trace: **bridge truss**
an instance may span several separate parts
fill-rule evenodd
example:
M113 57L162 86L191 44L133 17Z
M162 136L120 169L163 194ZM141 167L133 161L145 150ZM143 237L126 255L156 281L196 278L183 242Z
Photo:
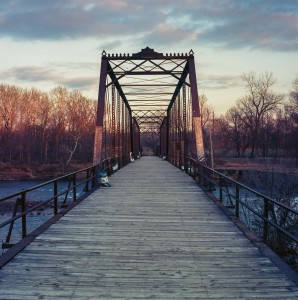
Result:
M145 136L154 135L159 137L158 154L166 156L170 162L176 165L184 165L184 157L191 157L200 160L204 159L204 152L199 104L193 51L185 54L168 54L159 53L147 47L140 52L131 55L127 54L108 54L103 50L99 86L98 103L94 151L94 163L109 158L125 165L129 160L131 151L134 155L140 154L140 139L141 135Z

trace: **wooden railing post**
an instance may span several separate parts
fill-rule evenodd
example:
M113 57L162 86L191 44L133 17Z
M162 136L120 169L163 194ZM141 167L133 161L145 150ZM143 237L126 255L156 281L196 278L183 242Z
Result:
M26 210L26 192L22 192L21 197L21 203L22 215L23 213L22 218L22 236L23 238L27 236L27 215L25 214Z

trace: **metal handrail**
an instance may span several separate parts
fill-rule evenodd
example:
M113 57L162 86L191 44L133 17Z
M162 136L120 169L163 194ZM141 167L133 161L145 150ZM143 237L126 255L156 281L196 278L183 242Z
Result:
M20 195L24 192L27 193L34 190L38 189L42 187L50 184L54 182L55 181L60 181L66 179L70 178L68 177L75 175L73 174L81 173L87 170L90 170L91 168L99 166L101 164L98 164L93 166L78 170L56 178L42 183L38 185L28 188L16 193L12 194L0 199L0 203L5 201L6 200L16 197Z
M121 158L117 157L115 158L108 158L95 165L78 170L42 183L13 194L4 197L0 199L0 203L17 198L14 210L13 216L0 224L0 229L6 226L10 225L6 238L6 242L2 244L2 249L10 248L15 244L10 244L10 240L15 220L22 219L22 238L24 238L28 235L27 230L27 215L32 212L35 211L51 202L54 202L54 216L59 213L58 204L58 198L65 195L65 204L68 193L72 191L72 200L77 201L76 188L85 184L85 188L83 190L85 193L89 191L89 183L91 183L91 189L96 187L95 181L97 174L97 168L103 168L109 176L114 172L112 166L112 162ZM27 209L26 204L26 195L30 192L51 184L54 186L54 195L31 208ZM58 181L69 180L68 188L58 193ZM76 181L77 174L86 172L86 177L78 183ZM122 160L122 166L125 166L129 160L125 155ZM21 212L17 213L17 209L20 205L22 209Z
M281 203L274 199L255 190L233 179L207 166L201 164L196 161L195 159L186 157L188 158L187 159L194 161L202 167L216 174L221 176L221 177L226 179L231 182L238 185L243 188L263 198L265 198L274 203L296 214L298 214L298 211L282 203Z
M269 202L271 206L270 210L273 210L275 205L298 217L298 211L295 209L270 197L247 186L201 163L194 158L185 156L179 156L171 157L170 161L173 161L176 167L181 168L181 162L184 161L184 171L189 175L195 178L197 175L199 178L199 184L203 187L202 180L203 178L205 184L207 180L207 184L210 188L211 185L216 186L219 188L220 195L218 199L222 203L222 192L228 195L235 200L235 214L238 219L239 217L239 204L243 205L251 212L258 217L263 220L263 239L266 243L269 238L269 224L289 238L296 243L298 243L298 236L295 235L271 220L269 216ZM257 198L263 198L263 214L260 213L253 208L248 205L240 198L239 193L240 188L244 190L248 191L257 196ZM236 195L230 193L224 190L222 185L224 180L231 184L235 185ZM188 167L194 168L198 169L192 175L190 171L189 173ZM219 183L213 178L217 175Z

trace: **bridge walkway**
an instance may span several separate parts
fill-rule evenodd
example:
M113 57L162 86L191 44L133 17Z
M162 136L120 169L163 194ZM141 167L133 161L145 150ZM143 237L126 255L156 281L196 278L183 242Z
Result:
M166 299L298 299L298 287L291 281L242 234L239 230L187 175L166 162L154 157L144 157L119 171L111 177L112 187L97 190L37 238L0 271L0 299Z

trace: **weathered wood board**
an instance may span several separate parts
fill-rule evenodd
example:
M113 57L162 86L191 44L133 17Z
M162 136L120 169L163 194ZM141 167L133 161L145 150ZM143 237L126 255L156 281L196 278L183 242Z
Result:
M99 189L77 206L28 246L0 271L0 299L196 299L298 299L298 287L291 281L243 235L212 201L208 199L191 178L165 161L152 157L144 157L116 173L111 178L112 187Z

